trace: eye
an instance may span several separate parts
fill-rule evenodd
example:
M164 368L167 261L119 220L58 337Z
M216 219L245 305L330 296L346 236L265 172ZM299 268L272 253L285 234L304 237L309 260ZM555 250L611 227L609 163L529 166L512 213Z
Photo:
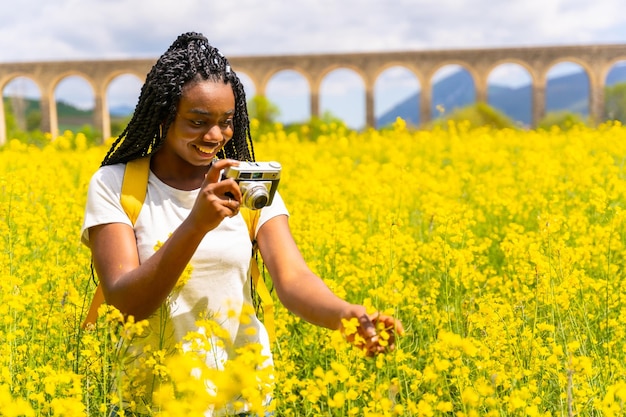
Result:
M225 129L232 128L233 124L233 119L231 118L219 122L222 129Z
M204 126L205 122L204 120L190 120L190 124L196 127Z

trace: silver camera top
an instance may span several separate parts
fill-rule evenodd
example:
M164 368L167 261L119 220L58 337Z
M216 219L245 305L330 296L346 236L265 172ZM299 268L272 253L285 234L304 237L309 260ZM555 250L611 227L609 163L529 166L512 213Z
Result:
M227 168L224 172L224 177L234 179L238 184L242 194L242 206L254 210L271 205L280 180L281 167L280 163L274 161L268 162L245 162L241 161L238 166L232 166Z
M276 180L280 179L281 168L282 168L280 163L275 161L265 162L251 162L241 161L238 166L234 166L228 167L225 171L225 176L228 178L232 178L236 180Z

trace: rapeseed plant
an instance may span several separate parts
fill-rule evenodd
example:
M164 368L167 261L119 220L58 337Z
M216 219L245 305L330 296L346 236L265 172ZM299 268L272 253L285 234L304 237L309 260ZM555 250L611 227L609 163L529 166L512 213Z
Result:
M474 129L463 123L429 131L411 131L400 120L390 129L353 132L334 124L322 126L322 136L310 141L306 129L288 134L279 126L257 138L255 149L259 160L279 160L283 166L280 191L288 206L293 234L310 267L339 295L401 319L407 331L394 352L369 359L345 339L355 331L355 323L345 323L343 334L308 325L276 303L274 369L261 367L264 360L258 347L250 346L220 372L205 368L200 354L228 338L210 317L199 317L202 332L186 337L187 348L168 353L158 346L148 346L140 371L156 375L160 382L153 390L151 414L163 416L199 415L209 404L219 406L238 394L252 411L261 413L265 399L272 393L271 407L281 416L491 416L624 415L626 396L626 291L621 284L626 261L626 129L619 124L546 131ZM120 349L143 332L145 324L125 317L105 305L96 326L83 330L80 326L94 288L88 251L78 240L88 182L107 147L87 147L84 137L67 132L40 149L11 140L0 152L0 416L106 416L109 405L121 403L124 391L142 392L133 373L119 379ZM129 404L130 411L139 410L143 404ZM203 380L212 381L208 391Z

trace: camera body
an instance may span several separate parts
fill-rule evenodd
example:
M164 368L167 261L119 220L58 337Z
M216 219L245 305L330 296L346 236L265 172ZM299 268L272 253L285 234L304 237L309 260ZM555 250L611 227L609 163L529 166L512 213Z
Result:
M271 205L280 180L281 168L281 164L275 161L265 162L247 162L241 161L238 166L232 166L225 169L224 173L224 177L234 179L238 184L242 194L242 206L254 210L260 209L266 206Z

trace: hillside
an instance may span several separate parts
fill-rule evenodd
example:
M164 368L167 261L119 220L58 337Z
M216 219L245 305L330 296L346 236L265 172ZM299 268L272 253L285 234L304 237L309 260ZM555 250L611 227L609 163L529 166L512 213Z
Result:
M76 107L69 103L62 101L57 101L56 105L59 125L60 130L65 130L67 129L76 131L81 129L84 125L93 125L93 109L83 110ZM19 100L13 97L8 97L4 96L4 102L5 110L11 110L15 107L21 108L26 120L36 113L40 113L40 104L39 100L28 98L20 98ZM132 113L133 108L115 108L110 111L112 121L122 120Z
M584 116L588 115L588 104L589 88L586 73L580 72L549 79L547 83L546 96L546 112L565 110L579 113ZM467 71L459 71L435 83L433 87L433 102L431 113L436 118L440 113L438 107L443 108L447 114L454 109L475 103L475 94L473 81ZM513 120L529 125L532 119L531 100L532 92L530 84L516 88L490 84L488 88L488 101L490 105L502 111ZM377 126L384 126L394 122L397 117L401 117L410 123L416 125L420 123L417 107L420 97L418 92L395 106L377 119ZM607 78L607 85L611 86L617 83L626 81L626 65L616 65Z

